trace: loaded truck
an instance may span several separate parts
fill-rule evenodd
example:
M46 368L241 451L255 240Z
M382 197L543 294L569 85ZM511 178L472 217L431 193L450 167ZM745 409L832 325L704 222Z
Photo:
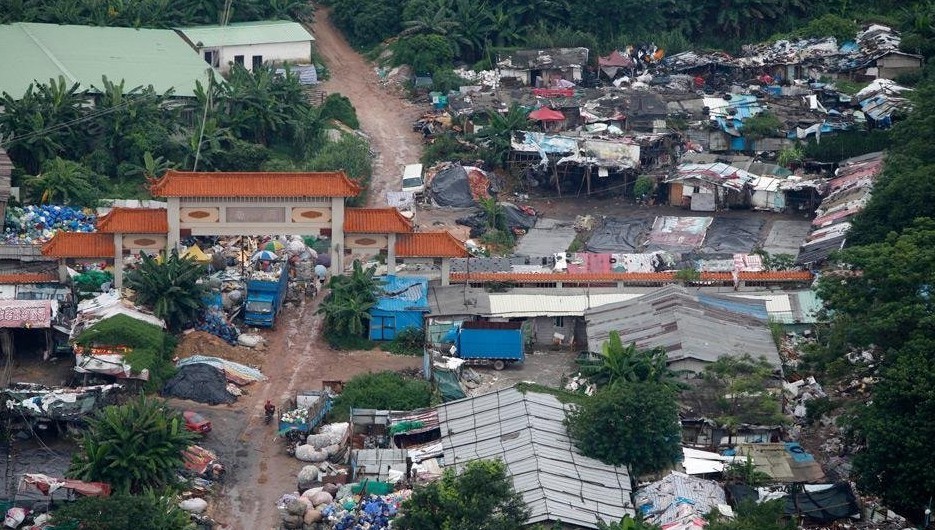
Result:
M251 273L246 282L246 298L244 308L244 323L250 326L273 328L281 310L288 290L289 272L289 262L273 263L271 271L255 271Z
M520 322L496 322L475 321L462 323L458 330L455 345L458 357L464 360L469 364L481 364L492 365L495 370L502 370L506 365L524 361L524 344L521 326Z
M326 389L319 391L298 391L294 398L284 404L280 409L280 414L278 428L279 435L292 439L310 434L312 430L320 424L332 406L332 396Z

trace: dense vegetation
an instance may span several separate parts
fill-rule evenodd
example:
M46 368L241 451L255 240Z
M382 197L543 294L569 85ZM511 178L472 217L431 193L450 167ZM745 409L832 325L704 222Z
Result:
M935 351L935 309L932 288L935 283L935 213L931 189L935 181L935 149L928 140L935 122L935 86L929 78L914 92L915 111L892 130L893 144L869 205L855 222L850 234L850 246L838 255L836 272L827 272L819 283L819 293L833 312L830 327L822 333L822 347L805 358L811 367L820 373L853 378L868 376L878 378L870 400L858 402L845 418L852 447L860 449L854 460L854 473L862 491L882 496L891 507L917 517L935 490L935 479L929 471L935 464L930 442L935 433L931 419L935 416L935 363L932 356ZM852 362L845 355L856 350L873 353L874 363Z
M86 206L103 196L146 197L145 181L162 175L167 168L240 171L271 170L346 170L350 176L366 184L372 170L367 145L353 136L334 144L322 133L333 118L356 127L356 113L345 97L333 93L319 106L311 105L295 74L277 75L272 66L249 70L234 64L227 81L211 80L197 86L195 98L179 99L170 94L157 94L152 88L129 87L123 82L102 78L100 86L86 92L60 78L32 86L23 96L4 94L0 102L0 143L8 152L15 165L14 185L26 184L27 196L34 200Z
M431 404L432 392L430 383L422 379L417 379L393 372L383 372L362 374L354 377L346 383L342 392L334 401L330 421L347 421L351 408L368 408L382 410L410 410L427 407Z
M416 488L410 498L403 503L400 516L394 523L394 527L403 530L437 530L452 529L497 530L518 530L523 527L529 513L520 494L514 490L511 478L507 475L506 466L499 460L478 460L466 464L460 474L456 473L454 467L448 467L440 480Z
M131 528L138 530L192 530L196 528L189 515L178 507L176 499L168 497L161 497L151 493L144 495L133 495L119 494L108 497L81 497L73 502L62 503L56 506L53 515L53 520L58 530L124 530Z
M928 2L905 2L897 0L784 0L708 1L666 0L655 2L620 0L597 2L589 0L550 0L532 3L524 0L491 0L484 2L465 0L405 0L401 2L387 2L380 0L329 0L332 18L356 47L369 48L391 37L399 37L394 46L397 52L420 65L427 64L438 66L451 59L486 68L495 60L497 51L509 47L585 46L600 54L641 42L652 42L671 52L682 51L691 45L738 50L740 45L778 35L804 37L834 35L852 39L860 22L880 22L892 24L905 32L904 43L907 51L929 54L934 51L932 19L935 15L935 4Z
M224 22L298 18L303 20L311 18L312 12L311 3L303 0L240 0L233 2L202 0L0 0L0 25L15 22L30 22L83 25L158 28L169 28L182 26L218 24Z
M175 483L178 471L184 466L183 452L194 440L196 435L186 429L181 414L159 401L141 396L123 405L105 407L94 414L90 419L78 442L79 448L74 454L68 476L82 480L104 482L110 484L114 491L121 494L139 494L145 491L163 491Z

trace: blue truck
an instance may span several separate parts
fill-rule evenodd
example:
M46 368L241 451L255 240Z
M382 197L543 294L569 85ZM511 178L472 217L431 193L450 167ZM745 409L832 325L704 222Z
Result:
M332 407L332 398L328 389L320 391L299 391L293 399L285 403L280 409L280 414L278 428L279 435L290 439L302 439L321 423Z
M522 324L518 322L503 322L469 321L462 323L457 333L455 345L458 357L465 360L469 364L481 364L492 365L494 369L501 370L509 364L524 362L524 343L522 331Z
M255 272L248 279L246 285L246 298L244 308L244 323L250 326L273 328L281 310L288 290L289 274L289 262L273 263L274 270L270 272Z

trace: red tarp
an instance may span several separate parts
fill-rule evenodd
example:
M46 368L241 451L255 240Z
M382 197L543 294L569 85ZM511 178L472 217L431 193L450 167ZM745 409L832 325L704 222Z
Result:
M2 300L0 303L0 328L49 328L51 324L52 312L51 301L47 300Z
M622 55L619 51L615 50L605 57L599 57L598 62L600 67L633 67L634 63L630 57Z
M192 445L187 448L182 454L185 462L185 468L198 474L204 474L210 464L217 459L216 454L200 446Z
M566 97L573 97L575 91L571 88L556 89L538 88L532 89L534 96L547 98Z
M111 492L111 485L99 482L87 482L71 479L63 479L51 477L43 474L25 474L23 478L23 482L33 486L38 490L45 495L49 495L62 488L70 489L82 495L87 496L108 497Z
M546 107L542 107L531 112L528 116L529 120L546 121L561 121L565 119L565 116L560 112Z

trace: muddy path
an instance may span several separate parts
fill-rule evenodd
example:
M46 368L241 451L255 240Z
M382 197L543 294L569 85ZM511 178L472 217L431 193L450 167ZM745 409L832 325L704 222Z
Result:
M277 437L274 425L266 425L263 420L263 405L268 398L278 406L298 390L320 389L323 380L347 380L357 374L375 371L420 368L421 358L396 356L380 351L337 352L331 349L320 337L321 317L315 313L322 295L317 299L311 299L299 305L285 307L276 330L263 333L269 342L268 354L262 369L269 380L246 387L250 392L230 407L208 407L206 414L214 414L215 431L208 435L205 445L219 452L229 469L213 516L227 528L238 530L279 529L279 518L275 503L281 495L295 490L297 474L304 464L286 454L284 442Z
M366 204L373 207L386 205L385 192L399 190L403 167L407 164L417 163L422 153L421 137L411 129L412 123L421 116L423 109L398 96L383 86L374 66L351 47L340 32L330 21L328 8L316 6L314 22L312 28L317 48L332 76L320 86L327 93L339 93L348 97L355 108L363 131L371 140L371 149L376 152L373 167L374 172Z

